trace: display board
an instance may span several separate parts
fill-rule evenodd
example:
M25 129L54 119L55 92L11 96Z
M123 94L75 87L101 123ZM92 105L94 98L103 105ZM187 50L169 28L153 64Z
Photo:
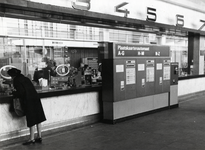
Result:
M104 64L108 59L109 61L104 68L103 72L104 72L108 72L110 66L116 69L113 73L114 82L110 81L106 84L111 88L111 84L115 84L114 85L112 90L114 94L113 101L119 101L139 97L147 96L160 93L169 92L170 86L170 60L169 55L170 53L169 46L149 45L136 44L114 43L104 43L103 45L101 41L100 46L100 54L103 55L106 53L106 59L104 59ZM103 78L108 75L106 73L103 76ZM102 50L104 46L104 51ZM103 82L107 82L106 80Z
M99 50L100 58L100 62L102 62L103 73L102 78L103 78L102 93L103 107L104 119L110 120L112 121L116 119L122 118L144 112L162 108L167 107L170 103L170 80L175 83L175 78L172 78L173 71L171 71L170 64L170 53L169 46L149 45L142 45L138 44L134 45L133 44L101 42Z

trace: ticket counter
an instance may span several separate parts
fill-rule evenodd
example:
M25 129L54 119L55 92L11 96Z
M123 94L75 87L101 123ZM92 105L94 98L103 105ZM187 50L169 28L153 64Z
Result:
M57 131L61 130L66 130L70 128L80 127L80 126L93 123L99 121L100 117L101 110L100 106L101 100L100 101L101 90L101 86L91 86L89 87L83 87L74 89L54 91L43 91L39 92L47 120L42 123L43 134L49 133L53 133L56 129ZM26 123L25 117L17 117L13 111L11 110L10 105L12 101L12 96L1 96L0 101L0 116L1 120L0 129L0 141L10 140L27 135L29 132Z

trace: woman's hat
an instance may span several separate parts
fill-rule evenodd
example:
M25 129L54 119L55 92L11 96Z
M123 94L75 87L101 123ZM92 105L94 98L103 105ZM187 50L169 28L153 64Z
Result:
M21 72L22 71L15 68L11 68L13 69L9 69L7 72L8 75L12 76L16 76L20 74Z

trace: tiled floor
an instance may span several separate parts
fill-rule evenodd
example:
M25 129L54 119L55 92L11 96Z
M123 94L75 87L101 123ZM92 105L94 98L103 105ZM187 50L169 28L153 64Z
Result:
M38 144L27 146L22 146L21 143L4 148L2 149L9 150L205 150L205 97L199 97L198 99L187 101L179 104L179 108L172 109L159 112L145 116L112 125L109 124L99 123L79 129L44 137L42 144Z

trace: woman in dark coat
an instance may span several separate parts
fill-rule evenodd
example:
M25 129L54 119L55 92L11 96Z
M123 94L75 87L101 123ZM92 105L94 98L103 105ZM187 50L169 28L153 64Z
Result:
M8 70L7 74L11 76L13 80L13 84L15 91L12 92L12 93L14 97L21 98L22 102L22 107L24 110L26 118L27 123L27 127L29 127L30 131L30 140L29 140L22 144L25 145L33 144L36 142L40 143L42 142L41 133L41 122L45 121L46 119L42 105L39 97L37 92L30 79L21 74L21 71L15 68L11 68L13 69ZM34 128L36 124L38 134L36 139L34 139Z

